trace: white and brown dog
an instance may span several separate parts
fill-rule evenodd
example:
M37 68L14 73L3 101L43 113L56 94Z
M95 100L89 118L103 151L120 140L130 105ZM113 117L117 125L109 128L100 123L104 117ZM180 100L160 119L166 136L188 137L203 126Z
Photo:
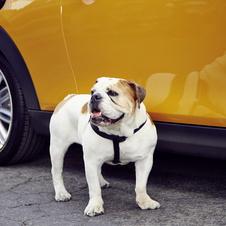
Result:
M145 106L142 102L145 97L146 93L145 89L132 81L128 81L123 79L109 78L99 78L91 90L91 95L70 95L63 100L56 108L50 122L50 151L52 167L52 174L56 201L66 201L70 200L71 196L66 190L64 185L62 176L64 156L69 146L73 143L80 143L83 147L86 178L88 183L90 200L84 212L85 215L92 216L98 215L104 213L101 191L101 187L109 187L109 183L104 179L101 173L101 168L103 163L118 164L126 164L130 162L135 162L136 174L136 183L135 187L136 197L136 201L141 209L155 209L160 207L159 203L151 199L146 192L146 188L147 180L153 164L153 154L157 140L156 128L152 121L147 114Z

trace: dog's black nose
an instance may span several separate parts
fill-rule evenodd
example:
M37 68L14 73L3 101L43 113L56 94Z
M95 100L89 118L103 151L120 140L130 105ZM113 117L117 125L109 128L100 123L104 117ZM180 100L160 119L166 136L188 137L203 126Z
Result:
M100 93L96 93L91 96L90 105L89 103L92 112L96 111L98 112L100 111L99 106L102 100L102 97Z
M97 93L96 93L92 95L91 98L92 101L97 101L101 99L102 99L102 98L101 94Z

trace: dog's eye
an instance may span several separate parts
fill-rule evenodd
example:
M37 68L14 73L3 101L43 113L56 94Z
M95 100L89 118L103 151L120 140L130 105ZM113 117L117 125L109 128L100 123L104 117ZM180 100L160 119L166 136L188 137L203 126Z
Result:
M95 94L94 93L93 89L92 91L91 89L91 95Z
M110 96L118 96L118 93L112 90L110 90L106 93Z

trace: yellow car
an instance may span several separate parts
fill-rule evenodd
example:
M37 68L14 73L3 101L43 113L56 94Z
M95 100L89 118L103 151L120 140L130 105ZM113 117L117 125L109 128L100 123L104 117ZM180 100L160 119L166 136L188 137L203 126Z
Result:
M0 164L10 164L28 160L35 157L44 142L44 136L49 134L48 124L52 113L57 104L67 95L71 93L89 93L96 78L104 76L131 79L143 86L147 91L145 104L157 127L159 137L158 148L177 153L189 154L214 158L226 159L226 15L226 2L219 0L212 1L192 0L113 0L5 0L0 0Z

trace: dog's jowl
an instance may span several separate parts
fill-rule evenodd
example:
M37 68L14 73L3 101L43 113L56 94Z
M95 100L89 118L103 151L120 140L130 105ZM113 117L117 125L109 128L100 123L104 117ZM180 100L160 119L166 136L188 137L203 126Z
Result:
M86 178L88 183L90 200L84 212L85 215L94 216L104 213L103 202L101 191L101 186L109 187L109 183L104 179L101 173L101 168L104 162L111 164L126 164L130 162L135 162L136 174L136 183L135 187L136 197L136 201L142 210L160 208L160 204L149 197L146 191L147 180L153 164L153 153L156 145L157 139L156 129L152 121L146 113L146 109L143 103L146 93L145 89L133 81L128 81L123 79L109 78L99 78L91 90L91 95L70 95L63 100L56 108L50 122L50 151L52 167L52 174L56 201L67 201L71 199L71 195L67 191L64 186L62 174L64 157L69 146L73 143L80 143L83 147Z

